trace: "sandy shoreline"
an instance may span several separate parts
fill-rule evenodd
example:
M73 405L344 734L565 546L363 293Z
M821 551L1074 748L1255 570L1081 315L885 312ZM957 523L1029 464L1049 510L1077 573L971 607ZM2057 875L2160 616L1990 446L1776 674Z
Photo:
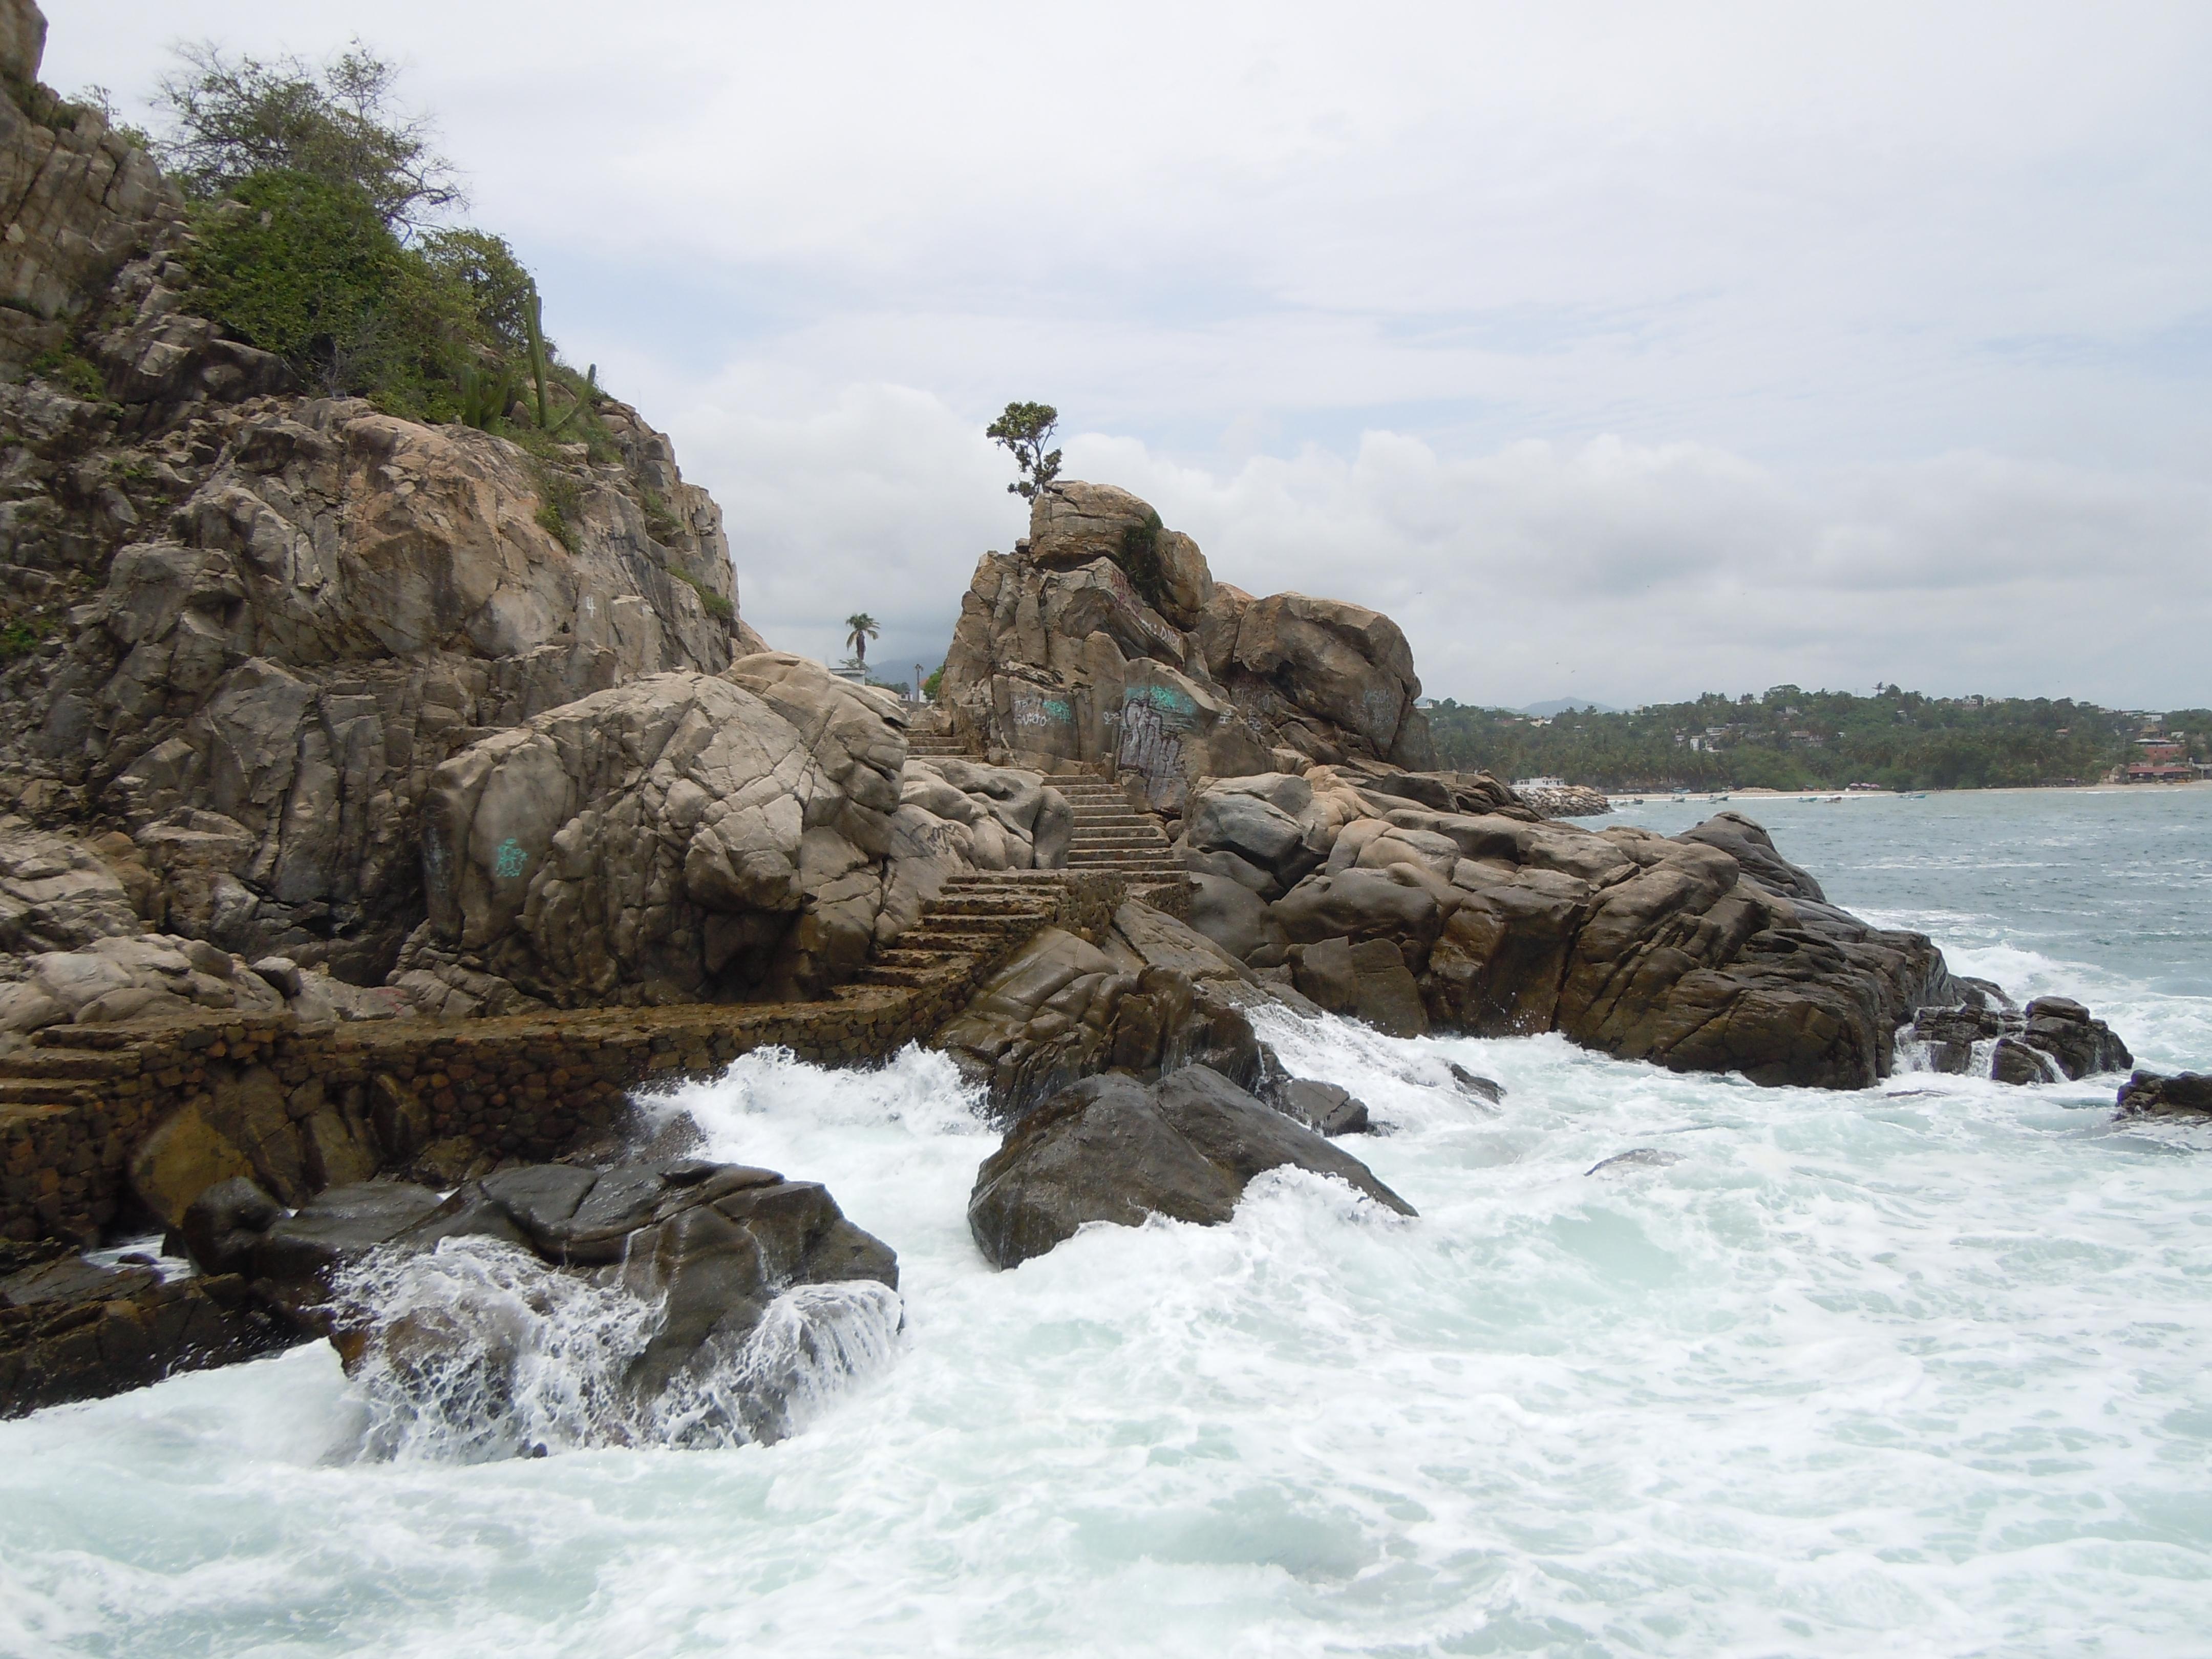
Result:
M1726 804L1734 800L1796 800L1800 802L1864 799L1894 799L1954 794L1976 796L2033 793L2137 793L2148 794L2163 792L2212 789L2212 780L2200 779L2188 781L2150 784L2100 783L2080 785L2008 786L1969 789L1898 792L1885 789L1850 791L1832 789L1782 790L1755 787L1716 791L1674 791L1611 792L1606 796L1610 804L1669 804L1679 799L1685 803Z

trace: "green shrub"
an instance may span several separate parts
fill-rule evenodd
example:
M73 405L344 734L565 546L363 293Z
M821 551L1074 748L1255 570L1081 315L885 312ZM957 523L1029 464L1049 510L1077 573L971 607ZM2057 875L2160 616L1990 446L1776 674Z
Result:
M709 615L726 623L735 618L735 608L730 600L705 586L696 579L681 571L671 572L692 587L698 595Z
M552 534L572 555L581 552L580 526L582 489L579 482L568 474L540 461L536 469L540 503L536 517L538 524Z
M277 172L258 174L240 183L234 198L198 214L196 240L185 250L195 307L245 343L283 358L302 378L331 393L392 390L408 353L403 325L409 319L408 260L397 239L365 193L302 173Z
M87 400L105 401L108 394L104 374L73 345L64 344L40 354L27 365L29 374L59 386Z
M641 487L639 497L648 532L654 540L665 545L671 544L684 533L685 526L675 515L665 498L650 487Z
M38 651L57 629L53 620L35 612L29 616L10 619L0 624L0 661L9 662Z

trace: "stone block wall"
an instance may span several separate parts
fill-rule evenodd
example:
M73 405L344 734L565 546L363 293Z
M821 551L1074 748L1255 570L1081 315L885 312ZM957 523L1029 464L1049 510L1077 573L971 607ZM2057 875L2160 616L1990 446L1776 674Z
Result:
M0 1058L0 1238L94 1240L121 1217L130 1200L131 1164L152 1135L177 1133L180 1114L210 1147L202 1168L242 1152L276 1197L295 1205L321 1187L403 1166L434 1142L464 1141L493 1158L550 1159L618 1127L631 1091L684 1078L711 1076L744 1053L775 1046L827 1066L875 1062L929 1036L968 1004L979 984L1033 934L1038 922L910 986L849 985L819 1002L588 1010L460 1021L408 1020L302 1026L289 1014L47 1028L27 1048ZM1060 882L1052 922L1094 939L1102 939L1127 890L1118 876L1084 872Z

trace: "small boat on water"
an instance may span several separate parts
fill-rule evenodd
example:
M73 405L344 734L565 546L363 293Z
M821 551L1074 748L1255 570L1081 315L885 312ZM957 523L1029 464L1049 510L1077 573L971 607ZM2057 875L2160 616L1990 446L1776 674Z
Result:
M1711 796L1709 799L1711 803L1721 803L1727 802L1731 799L1728 793L1718 793Z

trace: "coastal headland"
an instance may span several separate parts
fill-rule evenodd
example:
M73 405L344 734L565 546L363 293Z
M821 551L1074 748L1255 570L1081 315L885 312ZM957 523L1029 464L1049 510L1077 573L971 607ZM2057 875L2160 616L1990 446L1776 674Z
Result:
M1255 1175L1292 1164L1411 1212L1347 1151L1369 1115L1344 1089L1291 1075L1253 1018L1329 1011L1399 1035L1551 1033L1623 1059L1808 1088L1863 1089L1896 1069L1900 1042L2021 1085L2125 1068L2126 1048L2086 1009L1954 975L1929 939L1847 914L1751 819L1728 811L1679 836L1559 822L1590 801L1525 795L1485 770L1443 766L1407 638L1389 617L1346 600L1237 589L1144 500L1102 483L1042 483L1024 538L976 563L935 703L912 704L773 647L746 623L722 513L639 411L550 358L530 310L527 383L470 356L430 392L370 394L220 318L212 247L242 225L282 229L314 192L294 180L239 185L270 205L188 199L136 140L37 82L46 21L29 0L0 0L0 165L14 208L0 264L0 567L8 606L0 738L0 1410L21 1411L316 1337L405 1384L438 1369L373 1309L333 1314L364 1261L469 1242L649 1303L684 1341L642 1347L626 1386L652 1395L727 1357L793 1285L896 1284L896 1247L848 1225L820 1187L651 1138L632 1094L766 1048L860 1066L917 1042L950 1055L1006 1132L969 1209L979 1249L1007 1267L1097 1220L1222 1219ZM108 1264L84 1253L137 1238L144 1261ZM765 1396L730 1408L749 1426L778 1420Z

